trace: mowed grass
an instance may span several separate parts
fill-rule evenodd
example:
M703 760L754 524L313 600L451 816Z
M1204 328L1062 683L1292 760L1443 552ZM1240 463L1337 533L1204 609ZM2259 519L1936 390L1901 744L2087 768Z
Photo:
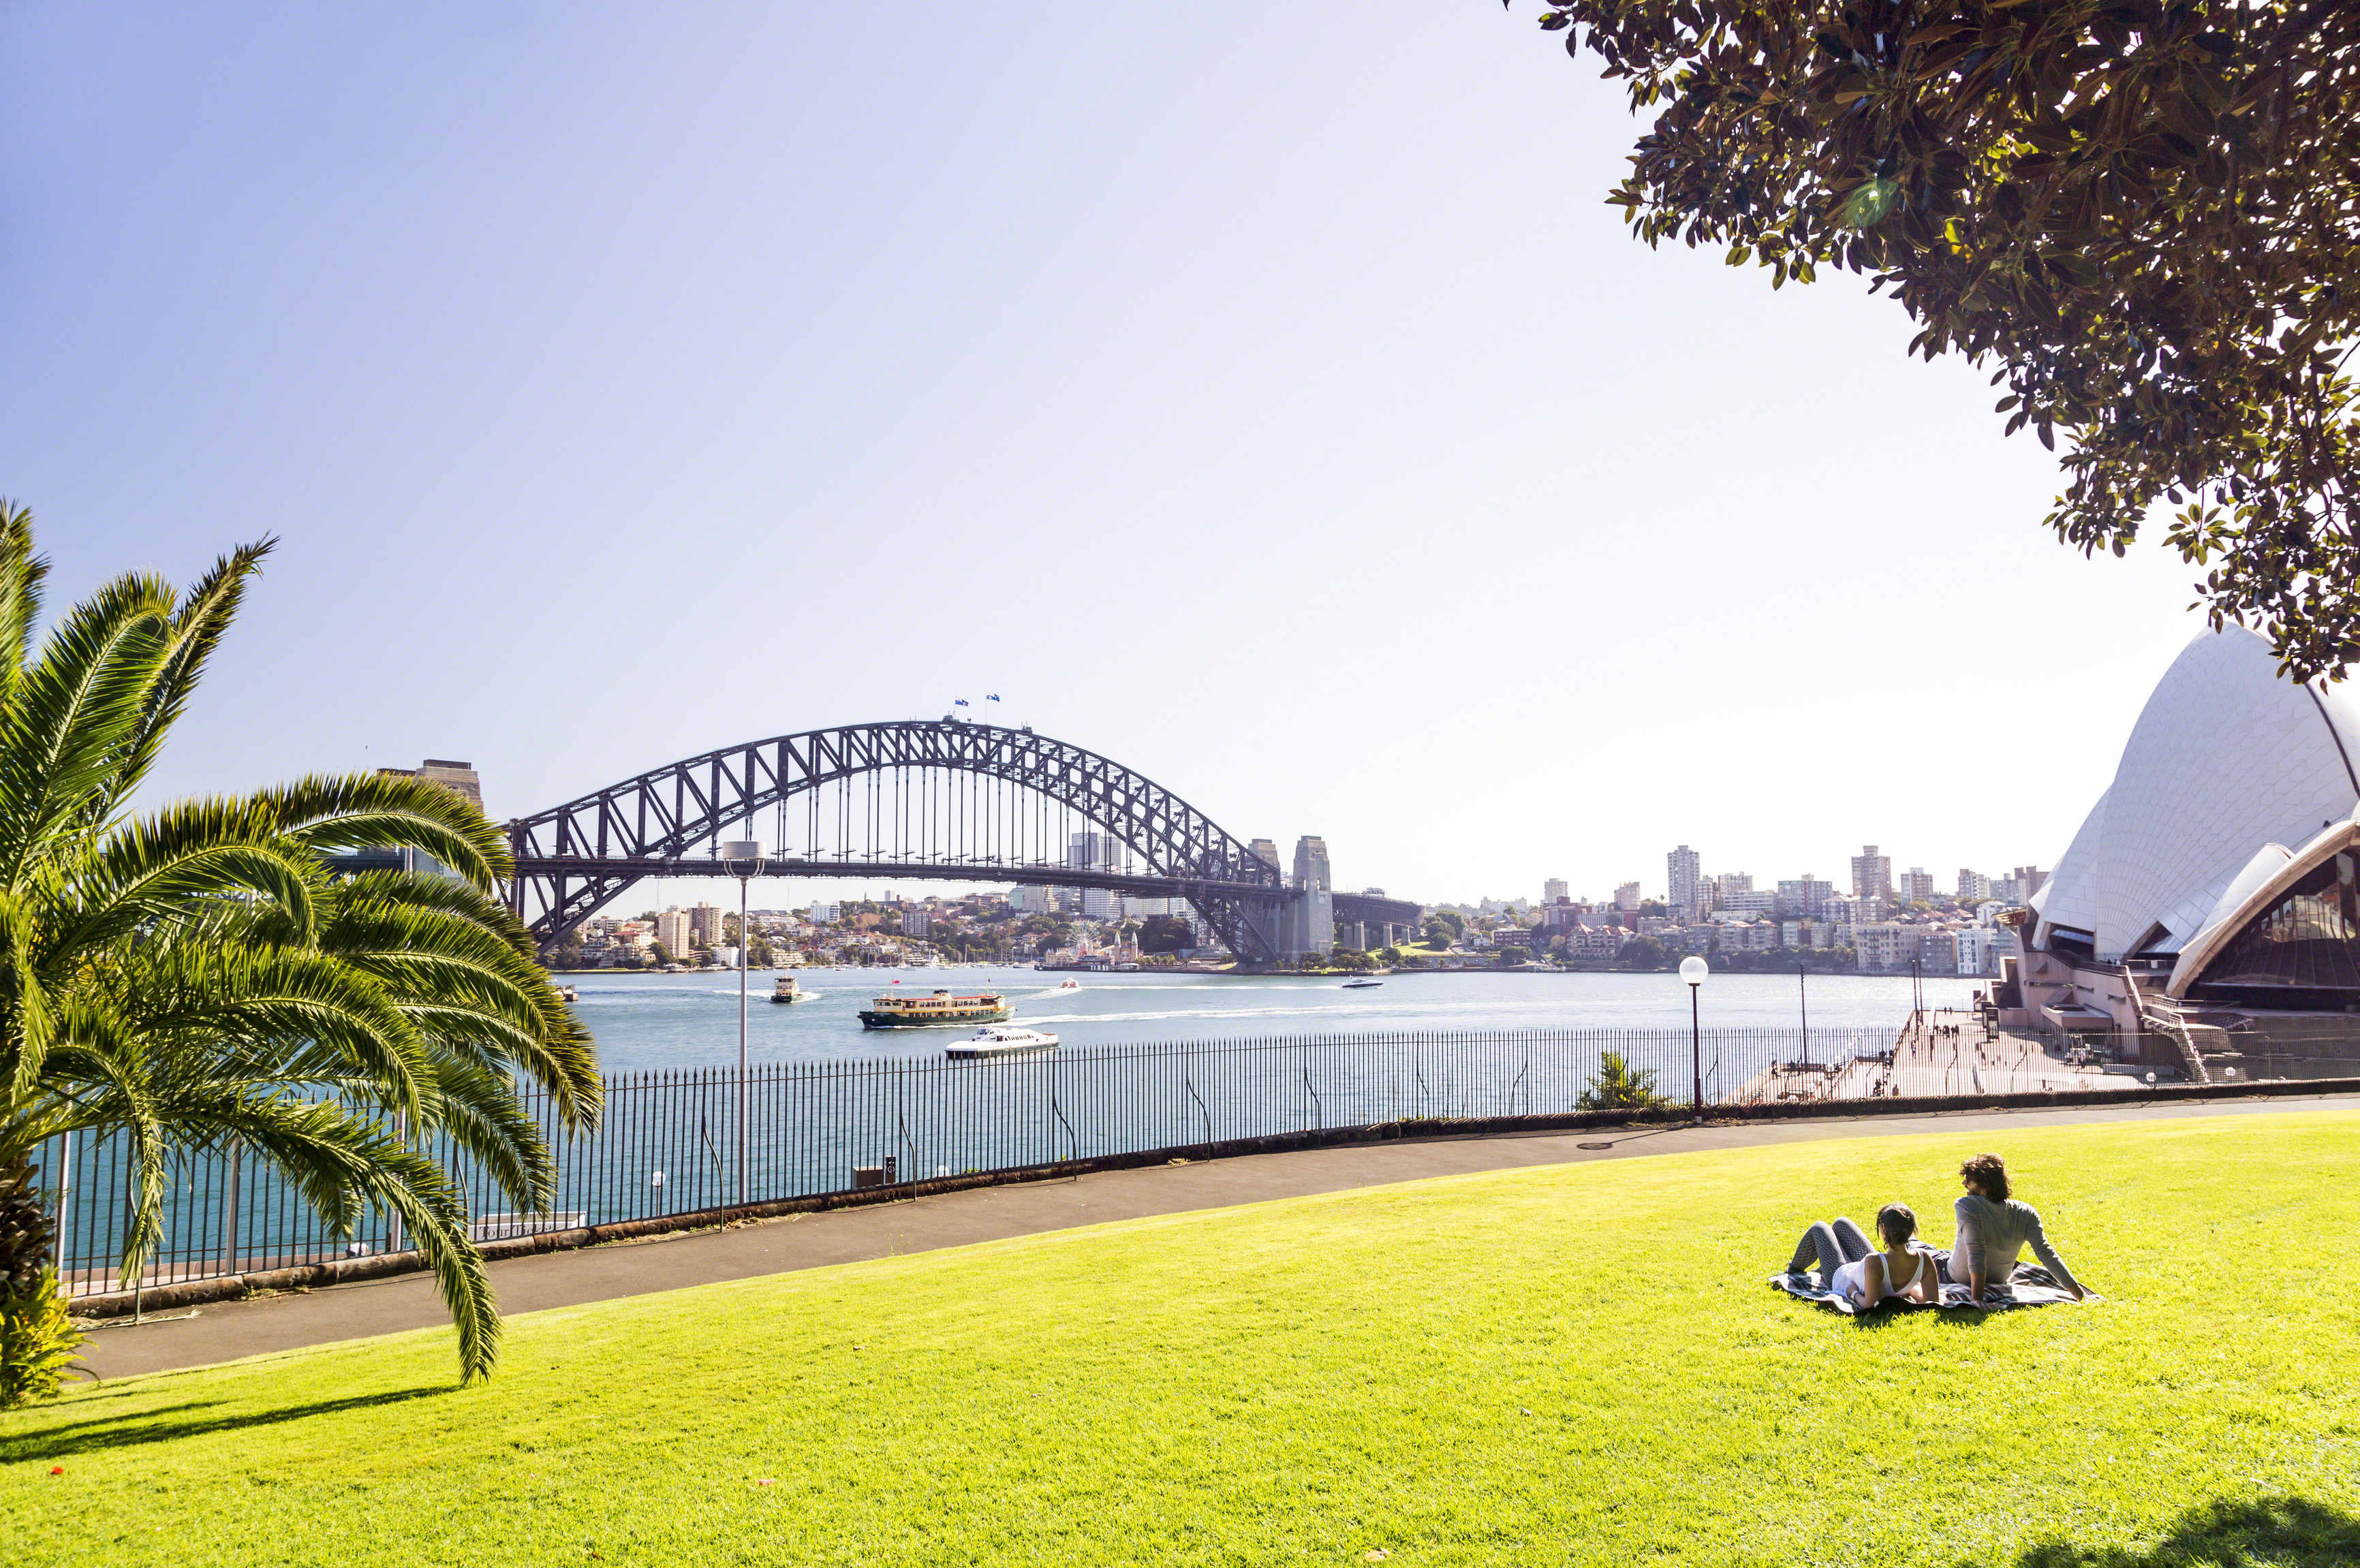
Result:
M0 1419L0 1559L14 1563L529 1564L1129 1563L2101 1563L2351 1561L2360 1549L2353 1237L2360 1233L2360 1114L2306 1112L2012 1133L1998 1144L2070 1259L2109 1300L1977 1319L1922 1314L1854 1323L1797 1304L1763 1284L1808 1218L1909 1200L1945 1244L1956 1164L1988 1138L1880 1138L1458 1178L1094 1228L516 1318L495 1380L456 1389L447 1332L421 1333L122 1382Z

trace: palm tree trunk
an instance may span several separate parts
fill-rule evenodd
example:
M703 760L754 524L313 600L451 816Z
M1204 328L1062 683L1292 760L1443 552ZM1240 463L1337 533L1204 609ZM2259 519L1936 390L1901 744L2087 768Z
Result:
M0 1156L0 1295L31 1285L51 1262L55 1233L50 1214L44 1203L31 1160L23 1155Z

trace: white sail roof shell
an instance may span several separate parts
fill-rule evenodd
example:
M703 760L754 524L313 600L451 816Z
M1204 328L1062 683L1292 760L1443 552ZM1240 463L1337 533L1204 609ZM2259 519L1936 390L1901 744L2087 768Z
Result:
M2175 952L2206 926L2233 884L2266 844L2307 844L2330 822L2353 817L2360 800L2360 694L2351 682L2307 687L2281 678L2266 639L2234 626L2196 636L2172 663L2144 708L2125 747L2115 776L2037 898L2042 945L2054 925L2089 932L2097 955L2114 958L2141 947ZM2158 924L2167 934L2145 941Z

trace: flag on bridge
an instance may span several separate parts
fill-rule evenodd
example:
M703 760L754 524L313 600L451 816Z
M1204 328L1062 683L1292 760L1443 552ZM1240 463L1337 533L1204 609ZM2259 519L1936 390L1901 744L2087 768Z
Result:
M987 695L987 701L994 702L998 702L1001 701L1000 697L995 693L990 693Z
M967 700L964 699L955 699L955 705L959 706L967 706L970 705Z

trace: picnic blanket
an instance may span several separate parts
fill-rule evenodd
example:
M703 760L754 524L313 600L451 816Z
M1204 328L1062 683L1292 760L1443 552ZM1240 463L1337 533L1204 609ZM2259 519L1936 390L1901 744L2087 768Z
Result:
M1983 1302L1972 1301L1968 1286L1944 1282L1939 1304L1889 1297L1873 1308L1856 1308L1851 1301L1824 1288L1816 1274L1773 1274L1768 1283L1795 1297L1849 1316L1865 1312L1937 1310L1980 1310L1991 1312L2075 1301L2046 1269L2035 1264L2018 1262L2005 1283L1987 1285Z

